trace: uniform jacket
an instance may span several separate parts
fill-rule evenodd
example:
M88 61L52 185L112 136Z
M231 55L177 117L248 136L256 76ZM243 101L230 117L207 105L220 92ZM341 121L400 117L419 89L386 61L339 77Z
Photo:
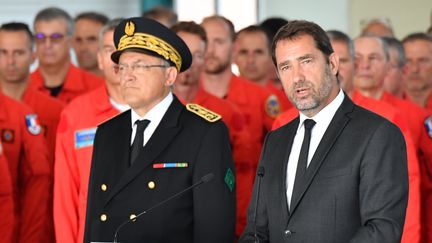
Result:
M99 126L96 133L90 178L84 242L112 241L116 228L123 222L193 184L209 173L214 173L214 179L155 209L127 225L119 232L118 242L137 242L168 243L172 242L187 243L229 243L233 241L235 221L235 189L233 173L233 165L226 126L220 121L211 123L186 110L175 97L151 138L138 156L133 165L129 167L129 152L131 137L131 112L127 111ZM166 163L188 163L176 168L156 168Z
M0 214L2 215L0 219L0 233L2 236L2 241L7 242L12 242L13 236L15 219L14 214L13 188L7 161L3 154L1 142L0 143Z
M288 210L286 195L286 169L292 143L299 124L299 118L268 134L264 145L260 163L265 169L265 174L262 180L257 217L257 230L261 242L281 243L285 242L302 243L399 242L401 238L407 204L408 188L407 165L404 139L399 129L387 120L353 104L347 96L337 111L325 133L312 159L305 175L300 182L300 186L293 191L290 210ZM248 224L240 242L253 242L253 213L256 201L251 200L248 216ZM257 189L255 185L253 198L257 197Z
M66 104L70 102L74 98L98 87L104 84L103 79L89 72L83 70L77 67L72 64L71 63L68 72L63 83L63 87L62 89L56 98ZM40 68L37 68L30 76L31 81L29 87L50 95L50 90L44 86L44 78L42 75Z
M54 217L57 242L68 243L82 243L83 241L89 178L93 146L93 141L97 125L119 114L119 111L112 106L109 100L105 86L102 86L73 100L63 111L61 117L58 130L56 151L54 195Z
M15 209L14 214L15 217L14 242L46 242L47 229L48 225L51 220L51 211L49 208L52 173L48 158L47 145L38 122L34 117L34 113L26 106L0 93L0 132L2 148L9 166L10 175L12 183Z

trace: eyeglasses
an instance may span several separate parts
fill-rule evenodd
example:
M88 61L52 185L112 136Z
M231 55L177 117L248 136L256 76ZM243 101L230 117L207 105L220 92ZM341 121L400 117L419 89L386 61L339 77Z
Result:
M53 42L54 44L58 43L62 41L64 37L64 35L60 33L54 33L48 36L43 33L38 33L35 35L35 39L37 43L45 43L48 38L52 44Z
M166 68L170 67L167 65L157 64L149 65L137 63L135 63L130 66L126 64L119 64L115 66L114 67L116 72L121 75L124 75L129 72L127 71L130 69L135 74L144 74L150 70L152 68L158 67L159 68Z

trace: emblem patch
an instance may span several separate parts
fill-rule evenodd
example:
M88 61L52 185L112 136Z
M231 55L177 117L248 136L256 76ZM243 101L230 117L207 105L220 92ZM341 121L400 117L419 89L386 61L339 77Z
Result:
M187 110L198 115L199 116L210 122L215 122L221 119L222 117L218 114L201 106L197 104L187 104L186 106Z
M3 129L1 132L1 138L2 142L7 143L13 143L14 141L14 130L10 129Z
M79 149L85 147L93 146L96 130L98 128L89 128L91 129L87 129L75 131L75 149Z
M231 192L233 191L235 184L235 177L233 172L229 167L226 172L224 180L230 191Z
M278 100L276 96L274 95L270 95L272 96L269 96L266 102L265 107L266 113L272 118L276 118L280 113L280 105Z
M40 124L38 122L37 115L35 114L29 114L25 116L25 117L27 128L30 133L34 135L39 135L42 129Z
M430 138L432 138L432 116L429 116L424 122L426 130Z

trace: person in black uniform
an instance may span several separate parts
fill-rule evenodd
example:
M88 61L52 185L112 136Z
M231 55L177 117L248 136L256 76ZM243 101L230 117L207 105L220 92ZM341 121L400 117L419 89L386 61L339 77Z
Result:
M117 229L117 242L186 243L229 243L234 241L235 217L235 176L227 129L219 115L194 104L183 106L171 91L178 73L188 69L192 60L192 56L186 44L173 32L156 21L141 17L126 19L115 28L114 40L117 51L111 55L121 79L121 93L131 109L99 125L95 137L90 177L85 229L84 242L112 242ZM204 183L153 209L148 209L201 180L204 176ZM138 218L137 215L145 210L149 211ZM120 224L129 221L119 229Z

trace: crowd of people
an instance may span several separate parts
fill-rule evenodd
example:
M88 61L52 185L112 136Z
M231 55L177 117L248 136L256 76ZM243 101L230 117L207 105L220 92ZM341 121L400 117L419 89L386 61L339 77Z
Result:
M2 242L44 242L75 243L111 240L123 221L131 220L130 228L120 235L133 241L133 234L158 242L254 242L258 237L267 242L283 242L284 237L294 237L294 242L345 242L351 238L373 243L380 238L384 242L423 243L432 242L432 143L432 33L412 33L398 41L389 24L378 19L369 22L358 37L352 38L338 30L323 31L311 22L272 18L236 31L234 23L222 16L208 16L200 23L178 20L174 12L159 7L133 19L110 19L102 13L84 12L73 18L63 9L52 7L37 12L32 27L20 22L2 23L0 30L0 200ZM297 179L303 146L301 142L308 129L302 122L320 114L321 109L332 114L325 127L313 124L311 150L305 161L305 177ZM138 214L201 179L206 185L192 189L193 193L155 211L139 226L133 224ZM315 110L302 103L310 89L316 90L314 101L326 101ZM258 166L266 167L261 196L259 188L262 176L256 176ZM145 149L134 158L133 148L137 140ZM78 66L72 64L70 49L75 52ZM39 65L33 73L29 68L36 59ZM210 172L215 181L207 183L205 174ZM334 232L325 241L322 232ZM324 80L322 84L309 84L320 78ZM238 66L238 75L233 72L232 65ZM316 70L323 72L322 77L312 73ZM141 120L149 122L140 130ZM329 171L315 174L321 167ZM315 231L302 236L302 231ZM344 121L346 116L356 122ZM359 224L366 228L356 231ZM352 107L362 107L372 113Z

